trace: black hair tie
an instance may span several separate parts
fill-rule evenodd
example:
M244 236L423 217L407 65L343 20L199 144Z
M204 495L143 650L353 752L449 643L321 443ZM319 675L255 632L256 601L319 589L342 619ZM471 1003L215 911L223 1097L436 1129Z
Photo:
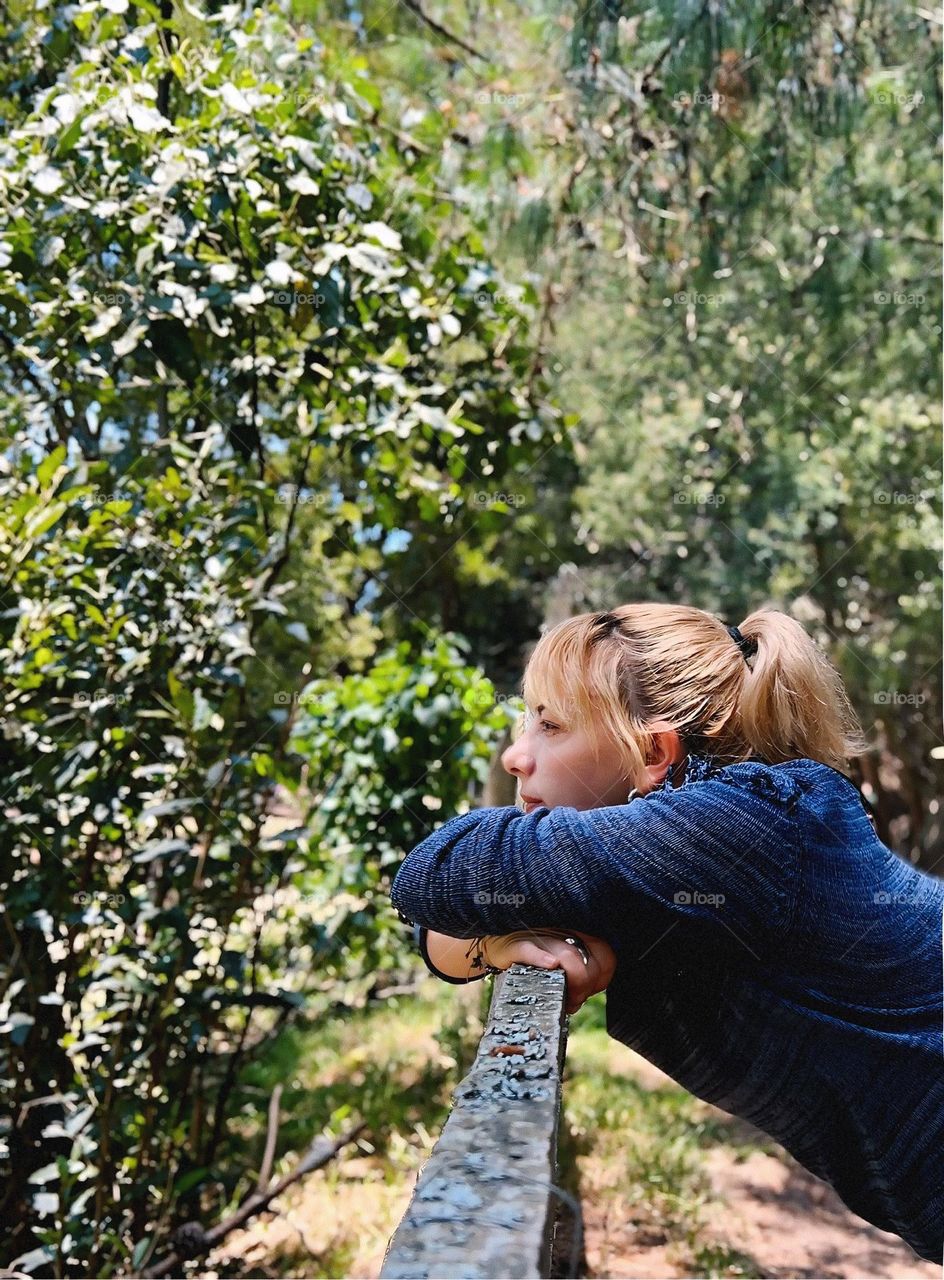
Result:
M758 643L755 637L747 638L743 636L737 626L727 626L727 630L729 634L738 646L745 660L746 661L757 652Z
M622 622L621 618L610 612L604 612L596 615L593 621L593 625L600 629L599 635L609 635L619 630Z

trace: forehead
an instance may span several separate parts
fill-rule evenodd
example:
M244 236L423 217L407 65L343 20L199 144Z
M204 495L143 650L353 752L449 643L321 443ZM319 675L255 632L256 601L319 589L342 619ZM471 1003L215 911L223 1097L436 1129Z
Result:
M593 719L594 687L593 673L584 670L580 664L572 661L535 661L533 656L524 673L521 690L527 715L547 714L556 721L563 719L571 728ZM536 653L543 658L547 656L537 649Z

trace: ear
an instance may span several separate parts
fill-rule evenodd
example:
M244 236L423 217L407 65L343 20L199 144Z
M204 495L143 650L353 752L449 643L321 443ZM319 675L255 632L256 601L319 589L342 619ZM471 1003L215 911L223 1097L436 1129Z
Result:
M682 759L685 753L678 734L675 730L668 729L653 732L651 736L651 745L644 771L645 790L655 789L661 785L672 766Z

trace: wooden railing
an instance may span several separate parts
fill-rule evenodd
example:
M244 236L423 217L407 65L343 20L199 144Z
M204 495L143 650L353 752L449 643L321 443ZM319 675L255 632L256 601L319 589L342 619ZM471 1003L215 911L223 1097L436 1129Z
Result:
M474 1064L455 1092L453 1109L417 1181L410 1204L387 1249L381 1273L384 1280L423 1280L428 1277L543 1277L575 1274L581 1253L579 1205L557 1186L557 1141L567 1029L563 972L516 965L495 978L489 1014ZM569 1258L561 1257L561 1240L570 1236Z

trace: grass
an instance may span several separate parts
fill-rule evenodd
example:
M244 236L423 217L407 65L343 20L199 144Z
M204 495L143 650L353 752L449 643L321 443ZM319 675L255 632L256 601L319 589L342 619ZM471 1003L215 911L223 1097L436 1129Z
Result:
M753 1278L760 1274L753 1258L735 1249L712 1243L695 1243L691 1246L691 1262L693 1274L713 1280L717 1277L738 1277Z
M286 1171L319 1132L338 1133L357 1117L368 1124L364 1137L286 1196L281 1214L256 1221L212 1261L217 1276L335 1278L377 1274L386 1243L406 1209L414 1179L447 1118L453 1091L472 1063L487 1009L491 983L455 988L428 978L415 996L391 998L381 1006L287 1030L241 1080L240 1138L247 1164L247 1186L261 1159L268 1102L276 1083L283 1085L277 1171ZM677 1086L647 1082L635 1071L633 1054L606 1035L604 996L589 1001L570 1025L560 1139L558 1182L599 1217L630 1227L638 1243L667 1244L673 1260L691 1276L746 1277L758 1274L752 1260L703 1235L704 1213L712 1198L702 1165L705 1149L723 1144L743 1153L765 1148Z
M491 984L451 987L432 978L423 982L418 996L389 998L383 1005L288 1028L268 1047L264 1057L245 1069L239 1085L240 1107L234 1142L246 1164L246 1191L261 1163L269 1101L276 1085L282 1085L276 1174L288 1171L318 1133L337 1135L360 1119L367 1125L362 1138L284 1197L287 1207L276 1219L259 1219L237 1237L232 1237L212 1261L214 1273L223 1276L303 1276L311 1279L376 1274L385 1244L407 1205L413 1176L424 1163L448 1115L454 1089L471 1066L482 1030Z
M633 1227L633 1237L639 1244L669 1246L669 1255L687 1275L710 1277L745 1277L759 1274L754 1260L705 1237L705 1212L714 1199L703 1166L705 1149L720 1145L736 1148L741 1158L753 1150L772 1150L772 1145L730 1123L679 1086L666 1081L655 1087L633 1071L633 1054L606 1034L604 999L597 997L586 1006L570 1032L564 1086L563 1123L569 1134L568 1158L577 1164L578 1194L585 1206L594 1205L595 1217Z

